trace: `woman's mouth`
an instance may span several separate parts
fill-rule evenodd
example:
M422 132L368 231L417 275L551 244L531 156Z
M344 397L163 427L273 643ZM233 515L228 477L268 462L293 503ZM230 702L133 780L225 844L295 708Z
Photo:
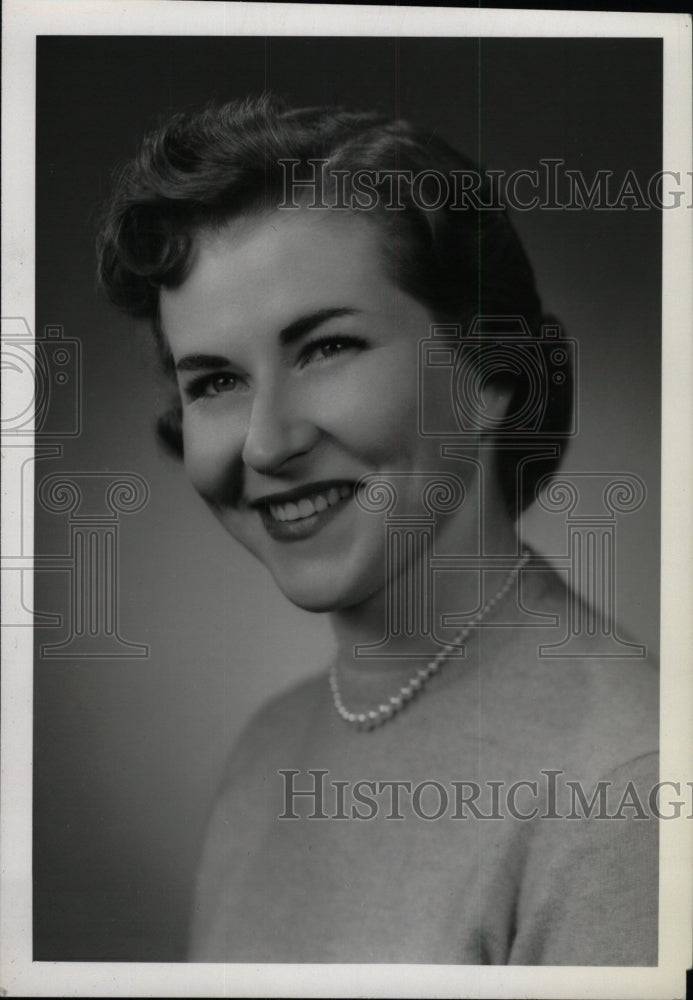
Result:
M310 496L299 499L297 503L290 501L283 503L268 505L269 512L274 519L281 522L294 522L324 511L329 507L334 507L340 500L349 497L352 491L349 486L343 485L339 487L331 487L325 492L318 492Z
M271 536L280 540L297 540L312 535L331 519L353 497L354 485L345 483L319 484L303 489L291 491L276 498L268 497L254 506L258 508L266 529Z

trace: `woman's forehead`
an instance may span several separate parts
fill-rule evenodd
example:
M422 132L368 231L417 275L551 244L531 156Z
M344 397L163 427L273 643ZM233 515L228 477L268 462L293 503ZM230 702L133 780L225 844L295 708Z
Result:
M273 257L289 249L300 250L309 257L313 248L317 257L325 250L333 252L343 245L345 255L351 251L354 244L361 244L363 252L376 251L378 246L377 234L373 222L367 219L364 213L303 206L297 208L287 208L243 214L217 226L199 229L194 240L196 250L206 255L223 257L238 256L239 260L272 262Z
M311 310L340 309L369 314L397 309L402 292L386 275L375 228L355 215L326 210L302 209L276 212L237 219L219 228L202 231L197 239L188 276L178 288L161 290L161 325L175 351L177 339L203 329L212 334L234 331L278 330Z
M332 211L303 209L235 219L221 228L202 231L197 235L187 276L177 289L162 289L162 304L209 297L249 301L254 293L257 306L280 291L286 293L294 288L304 294L346 289L360 296L367 295L382 283L390 284L383 265L377 235L373 227L353 214L347 215Z

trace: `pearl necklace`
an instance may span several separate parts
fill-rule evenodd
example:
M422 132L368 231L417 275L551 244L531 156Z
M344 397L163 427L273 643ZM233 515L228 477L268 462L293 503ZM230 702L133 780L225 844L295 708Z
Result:
M500 588L465 626L457 632L452 642L440 648L433 659L427 664L417 670L407 683L400 688L398 694L390 697L389 702L381 704L375 709L366 712L356 713L348 710L342 700L338 682L336 662L331 665L329 671L329 680L335 708L342 719L359 729L370 730L392 718L402 710L415 696L423 690L430 679L439 672L447 657L469 634L472 628L480 623L492 609L505 595L530 557L529 551L523 550L521 557L508 575Z

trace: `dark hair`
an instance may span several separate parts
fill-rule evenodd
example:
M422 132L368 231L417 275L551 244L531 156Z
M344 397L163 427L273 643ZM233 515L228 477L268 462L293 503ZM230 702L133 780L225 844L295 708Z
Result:
M522 317L537 349L541 349L542 311L530 263L502 205L491 209L452 205L452 197L442 198L432 176L477 175L480 204L489 203L488 184L473 163L434 134L379 114L319 108L289 109L269 94L258 98L177 114L143 140L138 156L121 170L102 218L97 243L99 280L112 302L132 316L150 319L165 368L172 372L172 363L159 322L159 288L179 286L186 278L195 234L202 229L219 227L238 216L275 209L287 199L286 182L316 181L316 197L334 205L325 185L339 176L351 211L358 211L361 203L354 199L353 178L371 170L371 201L362 215L377 222L385 265L396 284L428 307L435 319L465 326L477 315ZM501 488L509 511L515 516L533 500L537 481L558 466L571 411L572 387L570 375L558 386L545 380L541 393L541 440L554 445L552 457L529 462L527 474L519 475L525 456L520 449L498 447L497 465ZM158 435L175 454L182 455L181 409L179 401L158 421ZM506 423L511 427L516 414L524 409L531 387L517 365ZM401 173L394 205L392 187L394 171ZM420 180L419 198L414 197L412 177ZM497 377L508 379L507 364ZM319 173L315 160L325 162Z

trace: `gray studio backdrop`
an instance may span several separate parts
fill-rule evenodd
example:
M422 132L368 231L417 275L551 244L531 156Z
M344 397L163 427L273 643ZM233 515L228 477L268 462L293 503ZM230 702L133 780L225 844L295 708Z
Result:
M110 174L165 111L272 89L294 103L376 108L423 122L492 169L536 169L542 158L561 158L588 178L605 169L621 180L631 168L644 180L661 168L661 47L657 41L617 40L45 37L38 40L36 327L70 373L53 394L44 427L62 453L36 458L37 484L54 475L37 507L35 608L64 620L36 628L35 711L34 939L36 960L182 960L190 891L206 814L229 747L252 711L267 697L326 664L331 646L326 622L287 605L263 569L224 535L185 481L181 468L157 448L152 429L160 388L144 330L110 310L95 288L93 239L96 208L108 190ZM633 472L648 487L645 505L618 523L618 613L626 631L655 651L658 643L659 538L661 213L632 207L619 211L531 210L514 216L534 264L544 301L579 345L579 433L564 466L575 471ZM113 545L109 558L117 560L119 637L143 648L70 645L70 588L74 584L76 545ZM525 518L526 535L543 552L561 552L565 545L565 521L533 508ZM82 509L60 499L59 478L82 482ZM127 484L116 499L117 526L104 495L123 475ZM75 385L79 391L78 427L71 422ZM60 337L73 343L65 356L55 344Z

